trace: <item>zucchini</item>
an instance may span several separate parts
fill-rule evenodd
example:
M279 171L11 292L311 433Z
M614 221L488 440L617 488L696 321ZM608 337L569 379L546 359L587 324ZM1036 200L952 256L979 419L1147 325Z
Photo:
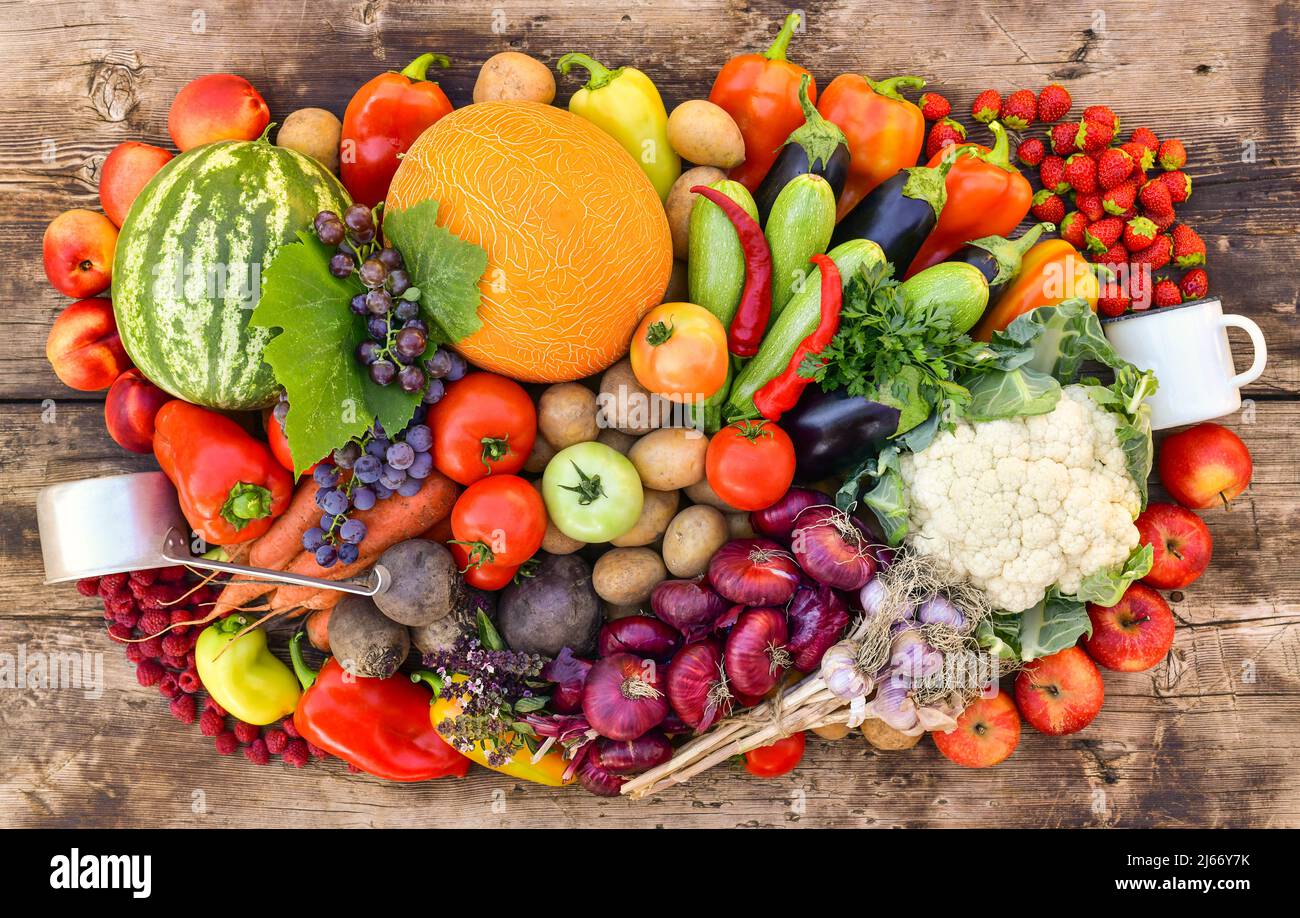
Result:
M779 315L796 291L802 287L813 268L809 263L810 256L825 252L835 228L836 201L834 191L826 180L819 175L808 173L796 177L788 182L777 196L765 225L765 234L772 256L772 317Z
M739 358L732 358L728 365L726 377L723 384L712 396L700 403L690 402L685 405L685 419L688 424L711 435L717 432L723 425L723 409L727 401L731 385L735 376L734 365Z
M818 327L820 319L820 270L814 268L800 289L770 326L758 352L737 375L723 413L728 420L758 417L752 397L762 386L785 370L797 346ZM869 240L855 239L834 248L828 254L840 271L842 284L847 286L853 276L864 267L884 261L884 255L879 245Z
M898 288L908 305L923 310L935 310L950 317L952 327L959 332L966 332L978 322L988 304L989 294L989 280L980 268L966 262L942 262L920 272L902 283Z
M726 214L715 204L697 195L689 220L688 263L688 289L690 301L705 308L719 319L725 328L729 328L743 291L746 275L744 255L737 233ZM752 196L742 184L729 180L721 180L708 186L736 201L752 218L758 220L758 212Z

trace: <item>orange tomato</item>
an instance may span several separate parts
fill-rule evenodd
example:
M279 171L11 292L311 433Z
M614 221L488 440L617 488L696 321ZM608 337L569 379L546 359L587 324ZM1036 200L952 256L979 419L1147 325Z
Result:
M637 379L647 390L675 402L703 401L716 393L726 380L728 359L726 331L719 319L703 307L691 303L677 302L663 304L650 311L641 322L633 336L630 351L631 366Z

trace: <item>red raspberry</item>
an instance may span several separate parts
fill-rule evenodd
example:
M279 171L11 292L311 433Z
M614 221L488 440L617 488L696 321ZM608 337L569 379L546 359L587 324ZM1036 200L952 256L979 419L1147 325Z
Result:
M1046 147L1042 140L1035 137L1024 139L1017 147L1016 155L1019 162L1026 166L1035 167L1041 164L1046 154Z
M99 591L100 578L91 577L78 580L76 586L80 595L88 597L98 595Z
M329 754L323 749L308 742L308 748L311 756L315 759L322 759L327 758Z
M106 610L112 612L115 618L119 615L129 613L133 613L138 611L136 603L132 597L128 594L119 594L108 597L104 601Z
M234 733L230 731L224 731L216 736L215 741L215 746L218 753L222 755L232 755L239 747L239 743Z
M188 623L195 621L196 618L202 618L202 616L196 616L194 612L187 608L176 608L169 611L169 624L176 626L179 632L183 627L188 627Z
M305 766L308 761L309 753L306 741L299 739L291 739L282 754L282 758L286 763L298 768Z
M98 592L101 597L106 597L110 595L122 593L126 589L127 581L127 575L124 573L111 573L100 578L98 588Z
M177 698L182 692L175 675L171 673L166 673L158 683L158 687L160 694L169 699Z
M116 622L108 627L108 633L113 640L120 642L125 642L131 640L134 635L133 628Z
M170 655L165 652L159 657L159 661L166 667L173 670L181 670L186 668L186 662L184 658Z
M155 660L144 660L137 666L136 677L139 684L146 687L158 684L166 675L162 667Z
M172 700L169 705L172 715L178 720L186 724L194 723L197 713L195 700L192 695L183 694Z
M206 736L217 736L225 730L225 714L207 707L203 712L199 719L201 733Z
M162 654L162 639L155 636L147 639L139 644L143 656L148 659L158 659Z
M223 707L210 695L205 698L204 707L204 711L215 711L219 716L224 717L227 713Z
M182 691L189 694L193 694L201 690L203 687L201 680L195 668L187 668L177 676L177 682Z
M157 569L158 573L159 579L165 582L179 582L185 579L187 572L183 566L174 566L170 567Z
M284 750L289 740L289 738L283 730L272 728L268 728L265 732L263 737L267 749L273 754L280 755Z
M269 763L270 757L266 743L260 737L244 747L243 753L247 760L256 765L265 765Z
M124 626L134 631L138 624L140 614L133 610L127 610L121 611L115 613L114 618L115 622Z
M126 645L125 654L128 661L133 664L138 664L144 661L146 658L141 651L141 645L138 643L130 643Z
M132 583L138 583L145 586L155 583L158 579L159 573L159 569L143 569L130 572L129 578Z
M181 658L192 648L194 642L189 636L182 634L177 634L173 632L162 638L162 648L165 655Z
M170 623L170 618L164 613L157 611L150 611L143 614L137 624L142 633L148 636L154 636L167 629Z
M291 716L281 721L280 726L289 737L294 738L298 738L300 734L297 729Z
M241 743L247 744L260 737L261 733L261 727L240 721L236 721L234 727L235 734Z

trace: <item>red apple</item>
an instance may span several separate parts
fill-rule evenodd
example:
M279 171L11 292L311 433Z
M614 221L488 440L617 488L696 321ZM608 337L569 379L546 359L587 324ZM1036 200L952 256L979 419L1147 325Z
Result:
M1020 717L1009 694L1000 692L990 698L977 698L959 715L956 728L949 733L935 732L931 734L936 746L943 755L958 765L973 768L991 767L1007 759L1018 745L1021 731Z
M59 379L71 388L86 391L98 391L109 387L131 364L118 335L111 301L103 297L78 301L69 306L56 318L47 337L46 355Z
M199 77L187 84L175 97L168 115L168 130L178 149L184 152L201 145L222 140L254 140L260 137L270 122L269 108L260 93L245 79L236 75L219 73Z
M1151 570L1141 580L1150 586L1160 589L1182 589L1198 579L1208 566L1212 556L1213 540L1206 524L1192 511L1174 504L1157 502L1148 505L1135 522L1142 543L1153 545L1154 558Z
M118 145L107 157L102 167L99 188L100 201L106 215L116 226L121 227L131 205L149 180L169 161L173 158L171 153L162 148L139 142L129 141Z
M73 209L60 214L48 225L43 238L43 261L47 278L59 292L71 297L92 297L105 291L111 284L112 268L118 229L105 215L82 209Z
M135 367L124 372L113 383L105 400L105 425L113 440L125 449L139 453L149 453L153 451L154 419L159 409L174 398L150 382Z
M1084 646L1089 655L1103 667L1114 671L1136 672L1148 670L1165 658L1173 642L1175 626L1174 618L1169 606L1159 593L1144 584L1134 582L1126 591L1117 604L1107 607L1089 604L1087 608L1093 628L1092 636L1085 639Z
M1165 439L1160 448L1158 460L1159 478L1170 495L1181 505L1194 509L1206 509L1217 506L1228 507L1229 502L1244 491L1251 480L1253 468L1251 455L1241 438L1223 426L1213 423L1202 423Z
M1015 700L1023 717L1040 732L1055 735L1069 734L1081 730L1095 718L1104 701L1104 689L1101 675L1095 664L1081 648L1073 646L1046 657L1031 661L1020 671L1015 684Z

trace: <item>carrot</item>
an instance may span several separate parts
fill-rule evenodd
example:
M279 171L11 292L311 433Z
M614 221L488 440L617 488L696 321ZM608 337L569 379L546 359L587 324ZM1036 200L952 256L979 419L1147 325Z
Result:
M328 625L331 609L323 609L311 613L306 620L306 627L307 637L314 648L329 654Z
M316 497L319 487L312 478L307 478L297 488L287 509L260 538L253 542L249 557L249 564L254 567L271 570L281 570L302 551L302 539L305 532L318 523L322 513L316 504Z

